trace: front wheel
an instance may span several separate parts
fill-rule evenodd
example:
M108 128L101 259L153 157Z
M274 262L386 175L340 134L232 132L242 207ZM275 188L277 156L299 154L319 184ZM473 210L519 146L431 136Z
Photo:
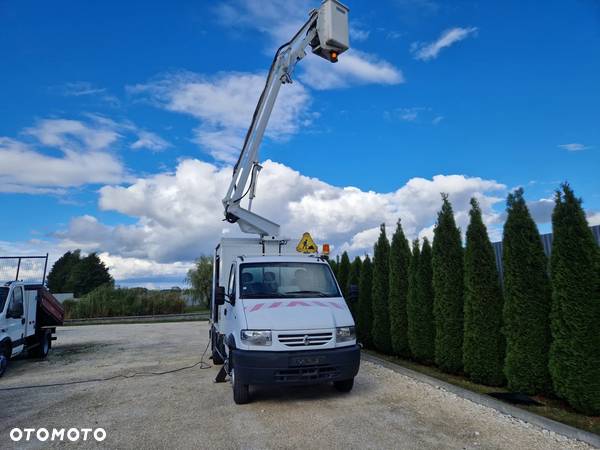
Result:
M354 382L354 378L350 379L337 381L334 382L334 387L337 391L342 392L349 392L352 390Z
M239 405L249 403L250 399L249 390L249 385L243 384L236 380L235 374L235 370L232 368L230 378L231 376L231 381L233 390L233 394L234 402Z

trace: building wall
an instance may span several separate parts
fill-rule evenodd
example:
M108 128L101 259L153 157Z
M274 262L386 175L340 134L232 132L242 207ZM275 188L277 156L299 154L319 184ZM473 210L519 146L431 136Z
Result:
M496 260L496 264L498 269L501 283L503 279L502 252L502 242L496 242L492 244L494 248ZM553 236L551 233L541 235L541 238L544 249L545 254L549 257L551 253ZM596 225L591 227L590 228L599 246L600 244L600 225Z

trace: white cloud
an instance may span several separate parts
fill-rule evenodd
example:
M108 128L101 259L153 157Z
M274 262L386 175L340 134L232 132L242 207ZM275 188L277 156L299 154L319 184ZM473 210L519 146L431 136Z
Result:
M234 73L222 73L214 77L206 77L188 72L167 75L162 78L146 84L132 86L127 89L134 94L147 96L158 105L172 111L191 115L200 120L200 124L195 131L195 141L204 147L215 159L230 162L235 161L243 143L243 138L250 123L255 106L265 83L265 76L261 74ZM311 116L308 112L310 97L302 84L297 82L290 85L283 86L265 134L272 139L283 140L296 133L301 125L310 122Z
M161 151L167 148L171 147L171 144L156 134L148 131L140 130L138 133L138 138L131 146L132 149L148 149L154 151Z
M331 89L363 84L395 85L405 82L403 73L389 62L363 52L354 49L350 49L339 57L339 61L334 64L328 63L321 58L311 54L302 62L303 70L299 77L305 84L315 89Z
M414 55L415 59L426 61L436 58L442 49L449 47L455 43L465 39L477 31L477 27L468 27L466 28L456 27L448 30L444 31L436 41L429 43L416 42L411 45L411 51Z
M551 198L543 198L536 201L532 201L527 203L528 208L533 219L536 223L540 224L551 223L552 212L555 205L555 201Z
M562 144L558 146L559 148L572 152L582 151L588 149L592 148L591 147L580 143L569 143L567 144Z
M600 225L600 212L587 212L587 219L589 226L593 226Z
M60 156L50 156L35 150L25 143L4 137L0 137L0 188L0 192L45 193L61 193L63 188L92 184L117 183L122 181L125 175L125 170L119 160L108 153L95 150L89 151L79 151L65 148Z
M351 42L361 42L365 41L369 38L370 34L370 30L367 30L363 29L357 25L351 23L349 30L349 35Z
M102 94L106 93L107 89L105 88L100 88L95 86L89 82L80 81L78 82L72 82L66 83L60 87L60 91L66 96L73 96L77 97L81 96Z
M156 279L158 274L162 278L173 278L182 283L188 271L192 266L189 262L176 262L164 264L145 259L131 258L127 258L103 252L98 255L108 268L113 278L120 281L141 279L148 278Z
M55 86L51 88L51 91L59 93L61 95L68 97L89 97L97 99L111 106L116 107L120 106L120 100L115 96L109 93L107 89L99 87L87 81L79 81L75 82L69 82L59 86Z
M395 191L384 193L363 190L353 187L337 187L315 178L307 177L284 165L266 160L261 176L258 195L254 203L254 211L282 224L282 235L294 239L309 230L319 242L329 241L336 249L346 249L358 254L371 251L379 224L385 221L392 232L397 219L401 218L406 233L411 238L420 234L434 223L441 204L440 192L448 192L455 209L457 221L465 230L468 220L469 199L474 196L479 199L486 222L493 227L497 226L500 216L492 207L504 199L493 195L499 191L504 194L505 186L494 181L460 175L439 175L430 179L414 178ZM106 226L90 215L75 218L66 229L56 235L64 247L103 252L113 257L131 258L165 264L188 262L203 254L210 254L220 236L228 229L228 235L239 235L238 226L222 222L222 206L220 201L230 181L231 169L192 159L181 161L175 173L165 173L141 179L126 187L108 185L100 190L100 209L119 212L138 219L134 225Z
M88 150L95 151L104 150L117 141L120 136L118 132L113 128L100 123L93 125L88 125L76 120L60 119L47 119L39 121L35 126L25 130L26 134L33 136L38 139L41 144L51 147L59 148L67 150Z

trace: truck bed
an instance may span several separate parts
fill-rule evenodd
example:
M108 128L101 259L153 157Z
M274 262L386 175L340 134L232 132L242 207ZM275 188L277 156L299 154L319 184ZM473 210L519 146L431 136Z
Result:
M64 319L64 308L56 298L42 285L27 285L25 290L33 290L37 291L37 296L38 300L37 307L38 309L37 316L38 314L37 325L41 327L52 326L59 326L63 325Z

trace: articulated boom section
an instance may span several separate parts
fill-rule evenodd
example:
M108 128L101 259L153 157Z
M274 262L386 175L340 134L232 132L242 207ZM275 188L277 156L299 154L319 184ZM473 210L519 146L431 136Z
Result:
M277 51L272 64L263 90L256 108L238 160L234 168L233 177L223 202L226 220L231 223L237 223L243 232L263 236L279 236L280 225L251 212L252 204L255 194L258 175L262 167L259 163L258 153L261 142L281 86L283 84L292 82L292 74L297 63L306 56L305 48L310 45L314 53L332 62L337 62L337 56L349 48L348 29L348 8L335 0L324 0L318 10L311 11L308 20L289 42L280 47ZM248 196L248 209L241 207L241 201Z

